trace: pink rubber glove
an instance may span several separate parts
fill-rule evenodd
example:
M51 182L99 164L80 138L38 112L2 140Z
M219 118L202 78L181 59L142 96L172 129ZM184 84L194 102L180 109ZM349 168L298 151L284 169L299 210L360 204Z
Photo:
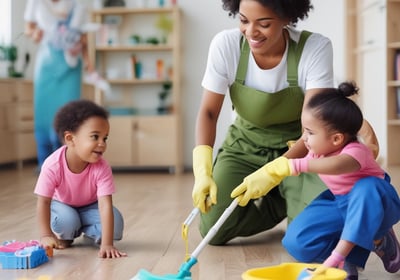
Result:
M332 251L331 255L325 260L323 264L318 267L315 271L309 273L312 275L315 276L324 274L328 268L336 268L341 265L344 261L345 257L335 251Z
M332 251L331 255L324 261L323 265L327 267L331 267L335 268L339 267L344 261L345 259L345 257L339 253L335 251Z
M300 173L304 172L308 172L308 158L297 158L295 159L289 159L291 170L292 175L297 175Z

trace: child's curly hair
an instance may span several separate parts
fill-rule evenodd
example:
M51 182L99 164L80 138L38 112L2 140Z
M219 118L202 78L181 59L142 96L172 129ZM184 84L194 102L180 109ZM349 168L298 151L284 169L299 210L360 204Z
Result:
M290 21L291 25L295 26L298 21L307 18L309 11L314 8L309 0L255 0L262 5L271 9L282 18ZM224 10L229 11L229 15L233 17L238 13L241 0L222 0Z
M54 128L61 142L63 142L65 132L68 131L72 132L76 132L83 123L88 119L92 117L99 117L108 120L109 114L107 110L93 102L89 100L82 99L70 102L60 108L55 117L54 124Z

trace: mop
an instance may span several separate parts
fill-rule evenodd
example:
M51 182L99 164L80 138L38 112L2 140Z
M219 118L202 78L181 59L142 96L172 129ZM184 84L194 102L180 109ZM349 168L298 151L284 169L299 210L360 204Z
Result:
M147 271L143 269L139 270L139 272L130 280L163 280L174 279L191 280L191 274L190 270L197 262L198 257L201 252L209 242L216 234L223 224L233 211L239 203L235 198L232 202L209 231L200 243L195 249L190 256L181 266L177 274L168 274L161 276L154 275ZM184 226L190 224L193 219L197 215L198 211L194 209L187 219L184 223Z

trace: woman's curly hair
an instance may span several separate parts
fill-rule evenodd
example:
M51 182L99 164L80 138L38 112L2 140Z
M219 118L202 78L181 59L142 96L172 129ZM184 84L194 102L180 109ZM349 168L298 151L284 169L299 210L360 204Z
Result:
M313 9L312 3L308 0L253 0L258 2L262 5L271 9L282 18L289 20L292 25L296 25L297 21L307 18L309 11ZM241 0L222 0L224 10L228 11L230 16L234 17L238 13Z

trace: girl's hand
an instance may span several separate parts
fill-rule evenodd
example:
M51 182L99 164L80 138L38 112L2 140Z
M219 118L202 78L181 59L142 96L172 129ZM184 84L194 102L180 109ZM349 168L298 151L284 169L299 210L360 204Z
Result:
M101 245L100 249L98 253L98 257L103 258L116 258L125 257L128 255L125 253L120 251L113 246L111 245Z

